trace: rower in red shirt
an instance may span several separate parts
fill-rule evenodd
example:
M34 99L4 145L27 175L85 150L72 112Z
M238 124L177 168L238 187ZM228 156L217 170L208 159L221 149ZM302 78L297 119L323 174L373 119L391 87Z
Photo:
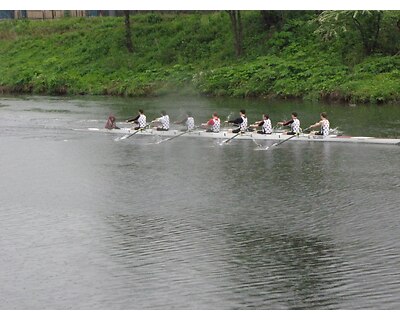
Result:
M203 123L201 126L206 129L206 132L211 132L218 133L220 130L220 123L221 123L217 113L218 112L214 112L211 119L206 123Z

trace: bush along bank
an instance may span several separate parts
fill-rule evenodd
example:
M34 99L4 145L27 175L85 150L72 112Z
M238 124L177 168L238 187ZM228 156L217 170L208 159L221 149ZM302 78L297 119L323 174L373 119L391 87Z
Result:
M48 21L0 21L0 93L26 93L59 95L70 94L150 96L176 92L183 94L199 94L215 96L299 98L317 100L383 103L400 101L400 55L385 55L379 52L361 56L357 47L352 51L343 53L342 38L327 44L315 32L318 26L315 19L317 13L306 12L287 19L278 27L266 30L259 12L244 12L242 16L244 28L243 41L244 54L238 58L235 54L229 16L224 12L206 13L166 14L136 14L132 16L132 37L135 52L129 54L124 45L124 24L122 18L70 18Z

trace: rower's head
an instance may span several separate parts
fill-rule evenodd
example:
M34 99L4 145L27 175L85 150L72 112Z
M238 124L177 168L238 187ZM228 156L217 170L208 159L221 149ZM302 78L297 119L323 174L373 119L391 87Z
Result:
M214 112L212 116L214 117L212 118L218 118L218 116L217 112Z
M263 117L266 121L267 120L269 119L269 115L265 113L264 115L263 113Z
M161 111L161 115L164 116L167 114L166 111L162 110L164 111Z
M320 115L321 119L327 119L328 116L326 112L322 112Z
M140 114L143 114L145 112L141 109L138 110Z
M297 112L292 112L291 116L293 120L294 119L297 118L298 114L297 116Z
M245 116L246 114L246 113L245 109L241 109L240 112L240 116Z

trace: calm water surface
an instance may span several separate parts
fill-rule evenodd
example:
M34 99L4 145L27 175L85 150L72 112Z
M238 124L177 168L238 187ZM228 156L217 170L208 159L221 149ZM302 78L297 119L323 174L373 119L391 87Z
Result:
M253 122L266 109L275 122L289 117L290 111L298 111L304 127L318 120L318 112L329 111L332 127L338 127L346 134L400 137L400 106L347 107L297 103L172 97L154 99L3 97L0 101L0 174L1 178L0 209L0 309L400 309L400 196L400 148L396 146L352 145L336 143L289 142L268 151L256 151L253 141L235 141L220 148L216 141L180 138L158 145L156 137L134 137L116 143L114 134L88 132L87 127L102 127L111 111L121 120L136 114L137 108L144 108L150 119L156 117L161 109L166 109L174 120L192 110L198 122L205 121L214 110L218 110L224 119L244 106Z

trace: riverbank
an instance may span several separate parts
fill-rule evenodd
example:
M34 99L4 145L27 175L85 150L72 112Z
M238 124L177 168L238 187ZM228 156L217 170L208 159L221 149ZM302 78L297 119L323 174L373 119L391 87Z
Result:
M244 55L239 59L235 57L229 16L225 11L204 14L136 14L131 17L134 52L130 54L124 46L124 23L122 18L70 18L48 21L0 21L0 93L25 93L63 95L82 95L156 96L174 92L215 96L296 98L356 103L360 102L384 103L400 101L400 57L377 55L354 58L351 64L348 57L344 63L342 53L335 47L322 42L314 32L316 27L311 18L306 15L289 19L277 30L273 29L265 30L258 12L247 12L243 14L244 38Z

